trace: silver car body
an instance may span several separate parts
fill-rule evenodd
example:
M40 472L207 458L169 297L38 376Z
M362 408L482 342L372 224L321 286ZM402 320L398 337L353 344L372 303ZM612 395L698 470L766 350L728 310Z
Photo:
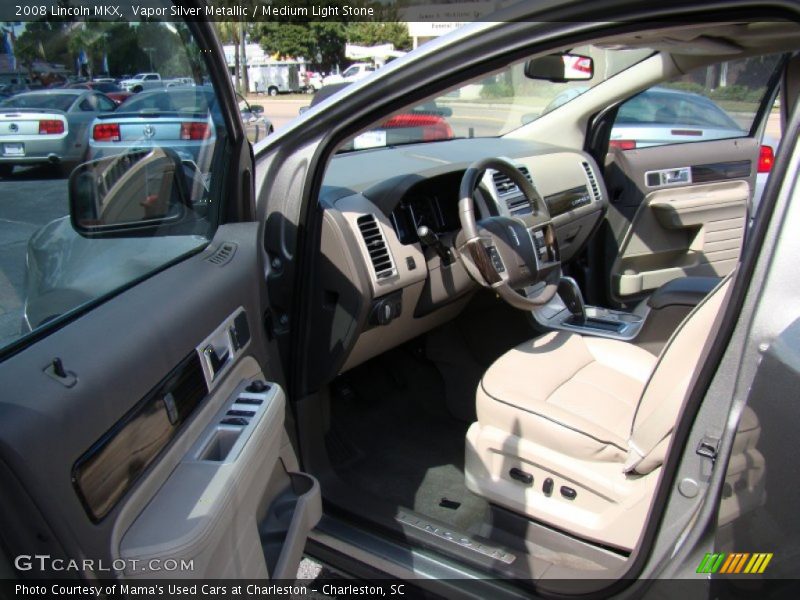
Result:
M180 158L196 162L202 170L208 170L216 138L212 115L215 109L215 101L213 90L199 86L186 87L174 87L142 92L126 100L113 115L104 115L93 121L89 134L89 158L93 159L118 155L134 150L156 147L168 147L177 152ZM201 139L182 139L181 128L188 124L206 124L208 135ZM118 140L96 140L98 126L116 125L119 129Z
M709 98L698 94L661 87L656 87L645 91L624 103L620 108L611 133L611 140L634 140L637 148L674 143L705 141L746 136L747 132L729 115Z
M84 159L87 148L87 131L90 124L99 113L112 111L115 103L101 94L90 90L60 89L22 93L0 102L0 165L21 166L48 163L54 164L79 162ZM63 124L63 131L56 133L39 133L41 121L56 121ZM92 105L94 110L85 110ZM99 110L104 107L109 110Z

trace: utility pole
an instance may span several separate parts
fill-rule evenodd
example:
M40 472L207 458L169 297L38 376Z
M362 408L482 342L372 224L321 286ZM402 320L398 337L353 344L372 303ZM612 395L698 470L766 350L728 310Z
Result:
M241 51L241 64L242 86L241 92L244 97L249 93L249 80L246 51L246 36L244 19L240 18L239 25L239 35Z
M142 50L144 51L148 54L150 67L150 71L152 72L154 71L153 62L153 58L152 54L155 50L155 48L153 47L143 47Z

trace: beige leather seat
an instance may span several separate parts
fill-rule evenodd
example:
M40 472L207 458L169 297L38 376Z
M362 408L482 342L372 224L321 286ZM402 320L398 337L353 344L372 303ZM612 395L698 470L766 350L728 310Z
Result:
M633 548L642 530L672 432L690 386L709 346L730 287L728 277L686 318L658 358L630 343L560 332L552 333L514 348L496 361L486 372L477 391L477 420L467 433L465 474L467 488L492 502L587 539L628 550ZM757 441L757 434L746 437L748 449Z

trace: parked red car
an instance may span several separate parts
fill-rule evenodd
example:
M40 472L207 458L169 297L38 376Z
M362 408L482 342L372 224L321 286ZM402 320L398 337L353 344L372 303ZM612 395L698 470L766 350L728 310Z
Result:
M89 89L98 91L104 94L114 101L118 105L120 104L132 94L119 87L116 83L108 82L100 82L89 81L85 82L75 83L68 86L69 88L78 89Z

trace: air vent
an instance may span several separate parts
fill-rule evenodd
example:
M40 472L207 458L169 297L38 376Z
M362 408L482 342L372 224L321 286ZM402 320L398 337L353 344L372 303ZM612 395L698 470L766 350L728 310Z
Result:
M531 213L531 203L524 195L513 198L509 198L506 202L509 211L512 215L529 214Z
M357 223L360 230L370 257L374 272L377 280L386 279L396 274L396 270L384 236L376 217L372 213L358 218Z
M591 192L594 200L599 202L601 200L601 196L600 189L597 182L594 172L589 163L584 161L582 165L585 171L591 188Z
M220 247L210 256L206 260L211 263L220 266L227 264L233 257L237 249L237 245L233 243L227 243L227 242L220 245Z
M498 194L504 196L513 193L519 193L518 186L506 175L498 171L494 171L492 174L493 181ZM518 168L528 180L528 181L532 183L532 178L527 168L523 166Z

